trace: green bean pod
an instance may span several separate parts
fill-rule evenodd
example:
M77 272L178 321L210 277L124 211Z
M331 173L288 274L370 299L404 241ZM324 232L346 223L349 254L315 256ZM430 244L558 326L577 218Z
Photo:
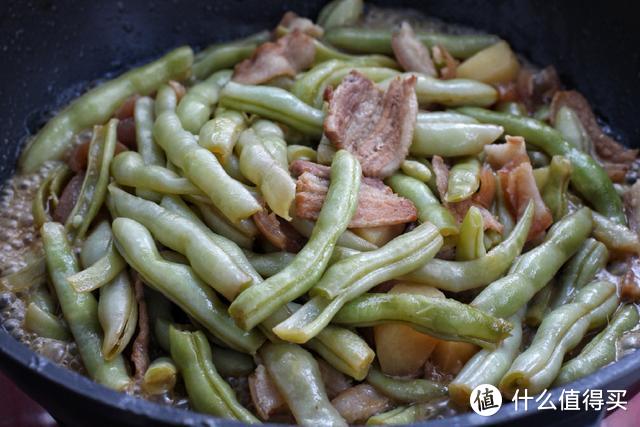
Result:
M233 152L233 149L241 133L246 127L245 118L243 114L232 110L226 110L215 115L215 118L205 123L201 128L199 134L198 143L204 148L217 155L223 166L228 162Z
M564 139L561 133L537 120L530 118L516 116L473 107L465 107L457 110L485 123L493 123L504 127L505 134L524 136L527 143L543 151L550 156L563 155L572 165L571 183L582 196L594 206L595 210L614 221L624 225L626 221L622 208L622 203L605 171L591 156L574 147Z
M258 419L239 403L233 390L218 373L211 360L212 356L211 348L204 334L200 331L196 332L180 331L172 326L169 333L170 337L171 356L184 379L190 402L197 411L206 413L221 417L233 419L250 424L259 423Z
M480 185L480 161L474 157L468 157L460 160L451 168L448 181L448 187L445 199L448 202L457 202L465 200L471 197L478 189Z
M61 224L49 222L43 225L40 230L44 245L47 268L65 319L77 345L80 356L89 376L97 382L111 388L118 390L123 390L131 384L122 356L116 356L112 361L107 361L102 352L102 334L98 319L98 304L92 293L76 293L65 279L78 271L78 262L68 242L64 228Z
M268 119L278 121L290 126L307 135L317 137L321 136L324 117L323 112L306 104L286 90L274 87L245 85L233 82L227 84L220 93L220 106L259 115Z
M484 244L484 226L481 212L477 207L471 206L463 220L460 229L460 234L458 239L458 243L456 247L456 261L465 261L477 259L487 255Z
M495 109L500 112L513 115L520 116L527 116L528 112L525 106L521 102L507 101L502 101L497 104Z
M164 84L159 87L156 95L154 105L154 112L156 118L166 111L175 112L178 104L178 95L176 91L172 85L168 84Z
M194 136L182 128L179 118L174 113L166 112L156 119L154 126L154 136L159 145L165 150L170 161L180 168L186 177L203 191L226 217L235 222L249 217L261 209L260 205L246 188L242 184L228 176L213 153L199 146Z
M274 159L253 129L249 129L242 132L236 145L236 149L239 153L239 164L241 173L258 187L267 204L275 214L287 220L291 219L289 212L296 193L296 185L294 180L286 169Z
M151 396L160 395L167 393L172 392L176 384L177 380L178 369L173 360L167 357L160 357L151 362L144 374L142 381L141 387L144 393Z
M113 223L113 230L116 241L121 253L127 262L144 278L146 283L159 291L202 325L217 338L233 349L251 354L255 353L265 339L258 331L246 332L239 329L228 315L226 307L218 298L211 288L201 281L189 266L166 261L160 256L150 233L145 227L133 220L125 218L117 218Z
M548 312L552 302L552 298L555 290L555 280L553 280L535 294L527 307L527 310L525 316L525 321L528 326L535 327L539 326L546 314Z
M356 158L345 150L339 150L331 166L331 181L326 198L310 239L303 249L298 253L292 263L279 273L271 277L259 286L253 286L242 292L230 306L229 312L239 325L246 329L250 329L262 321L280 307L307 292L322 275L330 259L338 237L345 231L356 209L361 176L361 168Z
M408 425L423 421L432 417L436 414L437 408L434 407L440 402L436 401L437 402L427 402L406 406L401 406L389 411L370 417L367 421L366 425Z
M32 301L27 307L24 318L24 327L25 329L34 333L38 336L63 341L68 341L71 337L69 330L64 322L51 313L45 310Z
M419 180L400 173L396 173L385 180L385 183L391 187L393 191L406 198L412 201L418 210L418 217L421 222L431 222L437 227L443 236L448 236L457 235L459 231L457 222L449 210L441 205L439 201L427 185Z
M154 115L155 101L149 97L145 96L137 99L134 106L134 117L136 133L136 141L137 149L145 165L165 166L166 162L165 155L161 148L157 145L153 139L152 132L154 120ZM136 195L155 201L160 199L160 195L151 191L143 189L136 189Z
M554 122L554 126L557 131L561 133L564 139L578 149L586 153L591 153L591 141L578 116L574 110L566 106L562 106L557 112Z
M111 242L105 254L85 269L69 277L67 280L75 290L77 292L89 292L99 288L105 285L118 276L126 267L126 263Z
M288 266L292 262L295 257L295 254L283 251L264 254L260 254L249 251L244 251L245 255L255 270L263 277L270 277L276 274L280 271Z
M63 186L67 181L71 174L71 169L65 164L61 164L52 170L46 178L41 184L38 189L32 203L32 214L34 219L34 223L37 228L41 227L46 222L52 221L50 213L57 207L59 196L63 190Z
M317 425L338 426L347 426L347 424L330 402L327 396L317 363L310 353L300 347L293 344L276 344L268 343L261 349L260 354L267 370L274 382L278 390L286 401L298 424L309 426Z
M77 201L68 217L65 227L70 236L74 239L82 238L100 209L105 199L109 180L110 165L115 151L118 119L111 119L106 125L94 127L92 140L89 147L87 168L84 180Z
M410 148L410 154L417 156L426 156L439 155L445 157L451 157L475 155L482 152L485 145L490 144L497 140L503 132L503 128L499 126L483 124L416 121L413 138Z
M566 384L586 376L615 361L616 357L616 341L621 337L623 333L635 327L639 320L637 309L634 305L626 305L616 312L607 327L592 339L582 350L580 354L563 365L553 385L559 385Z
M202 126L211 116L213 104L216 104L219 98L219 92L224 85L231 79L232 70L222 70L213 74L205 80L192 86L181 99L176 108L176 113L180 120L184 129L194 134L198 134Z
M414 379L396 378L385 375L376 367L372 367L367 376L367 382L373 386L376 390L397 402L406 403L415 403L428 401L438 397L445 396L447 392L447 388L443 385L424 379Z
M511 214L507 204L503 190L501 181L498 176L495 176L496 191L495 192L496 196L493 208L495 214L503 226L503 234L511 234L515 226L516 226L514 218Z
M312 148L307 146L299 145L293 145L287 146L287 159L289 163L291 163L296 160L304 160L313 162L317 162L317 152Z
M362 327L393 322L405 323L418 331L446 340L468 342L479 345L484 348L494 349L500 341L508 336L512 328L511 324L505 320L494 317L472 307L452 299L427 297L422 295L406 294L381 294L369 293L356 298L345 304L342 308L333 318L333 322L350 327Z
M543 200L552 213L554 221L561 219L568 211L568 201L566 196L570 180L572 167L570 162L565 158L561 156L553 156L549 168L549 175L547 181L542 189L541 193Z
M529 393L534 395L549 387L557 376L560 371L564 355L581 341L587 331L607 321L608 316L614 312L618 304L615 285L609 282L594 282L581 290L576 297L575 302L564 305L551 312L543 321L529 347L515 359L511 366L500 382L500 389L508 396L513 396L517 389L527 389Z
M318 334L347 302L368 291L376 285L412 270L434 257L442 245L442 238L435 227L429 223L425 223L410 232L400 235L381 248L373 251L360 253L337 262L330 266L320 280L310 291L311 299L290 318L276 326L273 331L278 337L289 342L304 343Z
M594 213L593 218L594 221L593 236L607 246L611 251L626 252L640 254L640 239L637 233L631 230L627 227L616 222L600 214Z
M287 154L287 142L285 139L285 133L279 125L269 120L260 119L255 121L252 125L252 129L260 138L268 151L283 169L288 170L289 164Z
M416 118L417 122L426 123L455 123L476 124L480 123L472 117L450 110L445 111L419 111Z
M492 249L483 257L468 261L450 261L438 259L433 259L417 270L405 275L401 278L408 281L427 285L451 292L459 292L488 285L502 276L510 267L523 248L532 222L534 208L532 203L530 203L516 226L511 233L508 238Z
M587 208L582 208L576 212L563 218L549 230L543 243L521 256L514 264L506 276L490 284L472 301L471 305L483 311L499 317L507 317L512 315L525 305L541 289L547 284L560 268L579 248L591 232L593 222L591 216L591 211Z
M206 225L217 234L224 237L243 249L251 249L253 245L254 236L245 234L221 214L210 206L200 203L195 203Z
M408 159L402 162L400 166L400 170L406 175L419 180L426 183L432 179L433 174L429 168L423 163L420 162L420 161Z
M361 53L372 53L389 54L393 53L391 45L392 31L385 29L357 27L343 27L339 28L333 28L325 33L325 39L332 45L350 51ZM424 44L429 47L442 46L455 58L465 59L501 40L497 36L481 34L465 35L458 35L416 31L416 37Z
M479 351L465 364L463 368L453 380L449 383L448 388L450 399L457 405L464 408L468 407L472 391L478 386L482 384L489 384L497 386L500 381L511 365L519 353L522 340L522 311L512 316L508 319L513 326L510 336L503 340L495 350L488 350L484 349Z
M349 230L345 230L338 238L336 242L337 245L359 251L369 251L377 249L377 246L370 242L362 238ZM291 224L299 233L308 238L312 235L315 224L313 221L302 219L295 217L291 220Z
M216 44L209 46L196 54L194 60L192 68L192 76L197 80L202 80L214 72L222 69L231 68L237 63L251 56L259 44L268 41L271 34L267 31L262 31L244 39L231 42Z
M364 7L364 2L361 0L333 0L325 5L318 14L317 24L326 29L351 25L357 23L363 13Z
M170 352L169 331L169 327L174 321L171 310L171 302L163 295L159 292L147 286L145 289L145 298L147 302L147 307L149 318L150 327L156 342L160 348L166 352Z
M226 348L212 345L212 355L211 360L217 371L224 377L240 377L250 375L255 369L255 364L253 358L249 355Z
M20 162L20 168L23 173L34 173L41 164L48 160L60 160L71 146L73 136L84 129L107 122L112 115L129 96L136 94L147 95L153 92L163 83L173 78L180 79L187 74L193 61L193 51L188 47L182 47L174 50L154 62L127 72L115 79L100 85L82 95L52 119L41 129L21 155Z

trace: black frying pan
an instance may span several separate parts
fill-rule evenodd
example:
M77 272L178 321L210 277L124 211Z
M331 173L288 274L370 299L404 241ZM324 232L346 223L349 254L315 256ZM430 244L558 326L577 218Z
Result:
M0 179L5 180L14 171L16 159L26 136L36 131L48 117L48 112L65 104L96 77L118 72L159 55L172 47L185 43L200 47L215 41L231 39L275 26L284 11L293 10L304 16L314 17L324 1L202 0L94 2L42 0L31 1L4 0L0 12ZM537 0L467 0L391 1L373 1L373 3L415 8L447 20L473 26L501 36L538 65L554 64L566 85L585 94L597 112L611 127L622 142L631 146L640 146L640 32L637 28L637 14L632 2L610 1L605 2L573 1L552 2ZM111 426L116 425L238 425L231 422L159 405L111 391L79 375L51 363L17 342L0 327L0 368L65 425ZM598 419L599 413L544 411L516 412L511 404L503 407L497 415L487 418L469 414L434 422L428 425L464 425L488 423L516 423L520 425L549 425L553 424L586 425ZM640 387L640 351L568 387L578 390L593 389L628 389L630 395ZM561 392L554 390L556 401Z

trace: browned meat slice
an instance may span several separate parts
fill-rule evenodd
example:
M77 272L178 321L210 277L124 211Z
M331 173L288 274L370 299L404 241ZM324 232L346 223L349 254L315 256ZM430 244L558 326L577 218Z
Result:
M450 79L456 78L457 74L457 68L459 63L444 47L440 45L435 45L432 49L434 63L438 66L439 70L440 77L445 80Z
M311 20L307 18L301 17L294 12L288 10L283 16L278 26L281 26L290 30L294 30L297 29L310 36L315 38L319 38L323 36L324 32L323 28L319 26L314 24Z
M246 59L235 66L233 77L234 81L245 84L260 84L268 81L276 77L285 76L293 77L299 72L307 68L313 63L315 56L315 46L313 38L296 28L290 33L274 42L267 42L258 47L251 58Z
M322 359L317 360L319 368L328 398L332 399L345 390L351 387L352 383L351 379L342 373L338 371Z
M365 176L384 178L395 172L407 155L412 140L417 111L417 102L414 89L416 80L415 76L404 78L398 77L393 80L385 92L377 88L372 81L356 71L352 71L329 97L328 113L324 122L324 132L335 147L348 150L358 158Z
M318 177L328 179L330 178L330 167L328 166L315 163L305 160L296 160L290 164L290 172L297 178L305 172L308 172ZM374 178L364 177L362 182L370 186L386 191L392 191L380 179Z
M81 171L72 177L65 187L59 199L58 204L53 211L52 218L56 221L63 224L65 223L76 204L85 178L85 172Z
M249 377L249 388L252 401L259 416L264 420L268 420L270 416L284 410L288 409L287 405L272 379L269 375L264 365L260 364L256 369Z
M272 244L279 249L295 253L299 252L306 242L306 239L301 235L287 222L278 218L274 213L269 213L264 209L254 214L252 217L260 233Z
M525 140L521 137L506 136L506 144L493 144L485 146L484 150L486 154L486 160L494 170L505 169L512 169L523 163L530 162L526 150Z
M413 71L423 73L430 76L436 76L437 74L435 67L428 49L416 36L412 28L408 22L402 22L399 30L394 32L392 38L392 48L395 58L405 71Z
M412 222L417 219L417 211L412 202L393 193L391 189L380 182L375 186L363 181L361 185L357 209L349 225L350 228L363 228ZM305 171L298 179L296 185L296 216L304 219L317 220L328 190L329 180Z
M331 401L332 405L349 424L359 424L365 422L367 419L392 407L392 403L390 399L378 392L375 388L368 384L363 383L346 390L341 393Z
M555 94L562 86L556 70L552 65L538 71L534 71L529 68L522 68L517 79L517 91L522 102L531 110L540 105L549 103Z

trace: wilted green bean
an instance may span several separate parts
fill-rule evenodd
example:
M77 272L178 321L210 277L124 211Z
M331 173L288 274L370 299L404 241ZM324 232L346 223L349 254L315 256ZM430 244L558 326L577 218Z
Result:
M221 378L211 360L212 356L211 348L204 334L200 331L196 332L180 331L172 326L170 330L171 356L177 365L184 380L191 404L198 411L251 424L259 422L250 412L239 403L232 388Z
M259 286L252 286L242 292L230 306L229 312L243 328L249 329L258 324L280 307L307 292L322 275L330 259L338 237L345 231L356 209L361 176L361 168L356 158L345 150L339 150L334 159L331 169L331 181L326 198L310 239L303 249L298 253L292 263L279 273L271 277Z
M392 31L387 29L356 27L342 27L340 28L333 28L325 33L325 39L334 46L350 51L362 53L371 53L392 54L391 42ZM443 47L454 57L464 59L473 55L481 50L494 44L500 40L497 36L484 34L458 35L416 31L417 38L428 47L433 47L439 45Z
M174 113L166 112L156 119L154 126L154 136L159 145L165 150L170 161L180 168L186 177L207 194L215 206L228 218L232 221L237 221L247 218L261 209L260 205L246 188L239 182L229 177L220 164L214 154L198 145L196 137L182 128L179 118Z
M571 162L561 156L553 156L549 168L549 176L541 192L542 198L546 205L551 211L554 221L561 219L568 211L568 201L566 195L571 175Z
M565 363L562 367L559 374L554 383L556 385L560 385L565 384L586 376L592 373L614 361L616 357L616 341L621 337L623 333L635 327L639 320L637 309L634 305L626 305L619 310L615 314L606 328L592 339L582 350L579 355Z
M198 142L202 147L210 151L218 156L220 161L224 166L228 161L233 152L233 149L241 133L246 127L244 114L231 110L226 110L216 114L215 118L205 123L200 130Z
M117 390L123 390L130 384L123 358L119 355L110 361L105 360L101 350L102 342L102 334L98 320L98 305L92 293L76 293L65 279L78 271L78 262L68 242L64 228L61 224L49 222L43 225L40 230L44 245L47 267L52 282L65 319L76 342L81 359L90 377L99 383Z
M527 150L527 154L533 167L538 168L548 167L550 163L550 159L548 155L540 151L534 150ZM537 168L533 171L538 170Z
M178 95L176 92L176 88L171 84L165 84L160 86L158 90L155 98L154 107L155 117L159 117L163 113L167 111L175 112L178 104Z
M480 258L487 255L484 244L484 225L481 212L477 207L471 206L467 212L462 222L460 229L460 233L456 250L456 261L466 261Z
M589 237L581 246L578 251L567 263L557 281L554 294L549 306L553 309L570 302L576 292L589 283L596 275L600 270L605 268L609 258L608 250L604 244Z
M117 277L119 273L123 271L126 267L126 263L117 251L114 246L110 243L106 253L100 258L85 269L71 276L67 280L77 292L87 292L92 291L101 287Z
M221 214L207 205L196 203L199 211L202 215L204 222L216 233L226 238L242 248L247 249L252 249L254 237L246 234L245 234L239 230L232 224Z
M532 223L534 207L531 202L527 207L520 220L507 239L491 250L483 257L469 261L456 262L438 259L433 259L422 267L402 277L402 279L435 287L439 289L454 292L459 292L484 286L500 278L507 270L522 250Z
M67 220L65 227L70 236L74 239L82 238L100 209L106 196L109 177L110 165L115 151L118 119L111 119L105 126L94 126L93 134L88 153L88 162L84 180L76 202Z
M459 231L457 222L449 210L443 207L427 185L417 179L399 173L398 172L385 180L385 183L391 187L394 192L412 201L418 210L418 217L421 222L431 222L437 227L443 236L457 235Z
M265 118L278 121L288 125L306 134L319 137L321 135L324 116L322 112L306 104L289 92L276 87L243 85L232 81L227 84L220 93L220 105L237 110L259 115Z
M476 353L464 366L457 376L449 383L448 388L450 399L456 404L462 407L468 407L472 391L478 386L484 384L489 384L497 386L500 381L511 365L516 357L519 353L522 340L522 320L523 310L507 319L513 326L510 336L504 339L495 350L489 350L483 349Z
M267 31L262 31L241 40L211 45L196 54L194 60L192 68L192 74L195 79L202 80L212 73L219 70L232 67L237 63L251 56L259 44L268 41L271 34Z
M313 162L317 162L317 155L316 151L312 148L307 146L299 145L289 145L287 148L287 159L289 163L290 163L296 160L305 160Z
M288 170L287 146L287 142L285 139L285 133L279 125L269 120L260 119L255 121L252 125L252 128L262 141L269 152L283 169Z
M279 337L289 342L304 343L318 334L347 302L366 292L378 284L410 271L434 257L442 245L442 238L435 227L429 223L423 223L412 231L398 236L381 248L373 251L360 253L337 262L330 266L320 280L310 291L312 298L290 318L276 326L272 331Z
M494 213L500 222L503 226L503 235L511 234L515 226L515 222L514 218L511 214L506 201L504 192L503 192L501 180L497 176L495 178L496 190L495 192L496 196L494 204Z
M377 249L377 246L370 242L362 238L349 230L345 230L338 238L336 244L341 246L359 251L369 251ZM313 221L298 218L294 217L291 224L299 233L308 238L311 237L315 224Z
M406 403L415 403L428 401L438 397L446 395L447 389L445 386L425 379L411 379L390 377L384 374L375 367L371 367L367 376L367 382L383 394L397 402Z
M254 130L249 129L242 132L236 145L236 149L239 153L239 162L241 173L258 187L267 204L275 214L287 220L291 219L289 212L296 193L296 183L287 170L283 168L272 156Z
M166 261L159 254L149 231L137 222L126 218L117 218L113 223L113 230L116 241L121 253L125 259L144 279L146 283L159 291L202 325L217 338L233 349L253 354L258 349L264 340L261 334L256 331L246 332L239 329L228 315L226 307L218 298L210 287L200 280L189 266Z
M226 348L212 345L212 362L218 372L224 377L238 377L247 376L253 372L255 368L255 364L253 358L249 355Z
M554 126L557 131L561 133L565 140L577 148L586 153L591 153L591 141L578 116L574 110L566 106L562 106L557 112L555 117Z
M327 396L317 363L311 354L295 344L276 344L268 343L261 349L260 354L267 370L295 418L298 424L306 426L322 425L339 426L348 426L345 421L331 404Z
M71 146L73 136L84 129L107 122L112 115L128 97L134 94L148 95L153 92L163 83L172 78L179 79L185 76L191 66L193 59L193 51L188 47L181 47L170 52L161 58L144 66L132 70L111 81L102 84L82 95L51 120L41 129L22 154L20 161L21 171L25 173L34 173L43 162L54 159L59 160Z
M244 251L247 258L255 270L263 277L270 277L276 274L290 264L296 256L289 252L277 252L262 254L255 253L250 251Z
M149 97L145 96L137 98L134 108L134 117L135 125L137 150L140 154L145 165L165 166L166 162L165 155L161 148L157 145L153 139L152 132L154 120L154 115L155 101ZM156 201L160 199L161 195L144 189L136 189L136 194L141 197Z
M64 341L68 341L71 337L67 326L53 314L46 311L35 303L31 302L27 307L24 318L24 328L42 337Z
M477 191L480 185L480 161L474 157L468 157L460 160L451 168L448 181L448 187L445 199L448 202L457 202L468 199Z
M543 243L521 256L514 264L506 276L490 284L472 301L471 305L483 311L499 317L507 317L513 315L522 307L541 289L547 284L565 262L575 253L591 232L593 222L591 216L591 211L587 208L582 208L553 225L547 234Z
M364 4L362 0L333 0L325 5L318 14L317 24L326 29L351 25L357 23L364 10Z
M218 101L220 89L231 79L232 70L223 70L214 73L205 80L196 84L190 88L182 98L176 108L176 113L180 120L184 129L194 134L198 134L203 124L210 118L213 105Z
M13 273L0 277L0 289L5 289L15 292L27 289L33 286L36 286L46 282L46 264L45 257L40 253L32 258L27 260L26 266Z
M503 132L503 127L484 124L437 122L417 122L414 130L413 141L410 147L410 154L417 156L426 156L439 155L445 157L453 157L467 155L475 155L481 153L485 145L493 143Z
M459 109L459 111L485 123L493 123L504 127L505 134L524 136L527 143L543 151L549 155L562 155L573 164L571 183L585 199L591 203L598 212L621 224L626 222L622 207L622 203L605 171L591 156L577 149L565 141L561 133L539 121L531 118L514 116L480 108L465 107Z
M34 220L34 223L37 228L41 227L45 222L51 221L51 213L57 206L59 196L63 189L63 186L67 181L71 174L71 169L65 164L61 164L52 170L39 187L33 200L31 209Z
M640 239L636 233L625 226L617 223L606 217L594 212L593 219L594 223L593 236L607 246L611 251L628 252L640 254Z
M178 369L174 362L169 357L161 357L154 360L149 366L144 374L141 386L143 392L149 395L161 395L173 391L177 381L177 373Z
M539 326L546 314L549 310L553 295L556 287L555 280L553 280L534 295L529 304L525 316L525 321L528 326L535 327Z
M406 175L427 183L431 179L433 175L431 171L425 164L415 160L407 159L402 162L400 166L401 171Z
M559 373L564 356L581 341L587 331L606 322L608 317L617 308L618 302L615 285L609 282L593 282L578 293L574 302L561 306L550 313L542 322L530 346L516 358L506 374L500 382L500 389L508 396L512 396L517 389L527 389L530 394L534 395L549 387Z

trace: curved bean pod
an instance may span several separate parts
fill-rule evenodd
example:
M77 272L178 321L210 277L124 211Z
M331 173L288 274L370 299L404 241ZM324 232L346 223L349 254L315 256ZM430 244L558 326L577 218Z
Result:
M213 364L218 372L224 377L236 377L247 376L253 372L255 368L255 364L252 356L226 348L212 345L212 355L211 357Z
M155 395L161 395L173 391L177 381L177 374L178 369L173 360L167 357L161 357L152 361L144 374L141 386L144 393L154 396Z
M565 158L561 156L553 156L549 168L549 173L548 178L541 192L543 200L552 213L554 221L561 219L568 211L568 201L566 195L568 188L572 170L571 163Z
M496 175L495 179L496 189L496 195L494 205L494 213L498 218L500 223L503 224L503 235L511 234L515 226L514 218L511 214L508 207L502 187L501 179Z
M406 175L419 180L426 183L432 179L433 174L429 168L425 164L415 160L407 159L402 162L400 166L401 171Z
M149 97L145 96L137 99L134 108L134 117L136 133L136 141L137 149L145 165L149 165L162 166L166 164L166 160L165 155L161 148L157 145L153 139L152 133L154 120L154 115L155 101ZM136 195L152 200L159 200L160 195L144 189L136 189Z
M451 168L448 181L448 187L445 199L448 202L457 202L468 199L477 191L480 185L480 162L476 157L463 158Z
M231 42L216 44L209 46L196 54L193 62L192 71L192 76L197 80L202 80L212 73L219 70L227 68L231 68L237 63L251 56L259 44L268 41L270 37L269 31L262 31L244 39Z
M373 366L367 376L367 382L375 388L381 393L391 398L395 401L403 403L415 403L428 401L438 397L445 396L447 392L447 388L443 385L424 379L410 379L389 377Z
M486 252L484 244L484 226L481 212L476 206L471 206L467 212L462 222L460 229L460 233L456 250L456 261L464 261L476 259L486 256Z
M178 104L178 95L173 85L169 84L165 84L160 86L158 90L155 98L154 107L155 116L156 118L166 111L175 112Z
M574 110L566 106L562 106L557 112L555 117L554 126L557 131L561 133L565 140L577 148L587 153L589 153L591 149L591 144L590 139L580 120L580 119Z
M244 249L251 249L253 245L254 237L253 235L248 235L239 230L235 224L230 223L228 219L226 218L216 210L212 209L211 206L200 203L195 203L196 206L207 226L217 234L224 237L238 246Z
M631 230L627 227L616 222L600 214L594 213L593 218L594 221L593 236L607 246L612 251L628 252L640 254L640 238L637 233Z
M351 25L355 24L359 19L363 12L364 8L364 2L361 0L333 0L325 5L318 14L317 24L326 29Z
M414 131L413 140L409 150L411 154L417 156L426 156L439 155L445 157L454 157L466 155L475 155L481 153L485 145L490 144L497 140L503 132L503 127L484 124L417 121Z
M378 247L357 235L349 230L345 230L338 238L336 242L337 245L359 251L369 251L377 249ZM294 217L291 222L291 224L299 233L305 237L310 238L313 232L315 225L313 221L298 218Z
M244 251L245 255L255 270L263 277L270 277L276 274L280 271L288 266L292 262L296 255L289 252L276 252L264 254L260 254L249 251Z
M535 119L510 115L480 108L465 107L457 110L484 123L492 123L502 126L507 134L520 136L524 137L527 143L543 151L550 156L562 155L571 162L573 168L571 178L571 183L582 196L594 206L595 210L614 221L624 225L626 221L622 208L622 203L605 171L591 156L577 149L567 142L559 132L554 129Z
M312 148L307 146L299 145L293 145L287 146L287 159L289 163L291 163L296 160L305 160L313 162L317 162L317 152Z
M266 148L269 152L282 168L288 171L289 164L287 154L287 142L285 139L285 135L280 126L273 122L268 120L261 119L255 121L252 126L252 129L261 139Z
M222 70L213 74L205 80L191 87L182 98L178 104L176 109L176 113L180 120L184 129L194 134L198 134L203 124L208 120L211 115L213 105L219 100L219 92L224 85L231 79L232 70Z
M64 322L51 313L45 310L32 301L27 307L24 317L24 327L25 329L34 333L38 336L63 341L68 341L71 337L69 330Z
M69 277L67 280L75 290L77 292L89 292L99 288L105 285L118 276L126 267L126 263L111 242L104 255L85 269Z
M71 146L73 136L82 130L98 124L105 123L128 97L135 94L147 95L153 92L163 83L173 78L178 79L184 77L189 70L193 61L193 51L188 47L181 47L170 52L156 61L127 72L115 79L102 84L82 95L51 120L41 129L22 154L19 162L21 171L25 173L34 173L42 163L48 160L60 160Z
M63 186L67 181L71 175L71 169L65 164L61 164L51 171L44 181L40 184L32 203L32 212L36 228L40 227L46 222L52 221L50 213L57 207L59 196L63 189Z
M198 143L204 148L210 151L218 156L221 163L225 166L233 152L233 149L241 133L246 128L245 118L243 114L232 110L226 110L215 115L215 118L205 123L201 128L199 134Z

